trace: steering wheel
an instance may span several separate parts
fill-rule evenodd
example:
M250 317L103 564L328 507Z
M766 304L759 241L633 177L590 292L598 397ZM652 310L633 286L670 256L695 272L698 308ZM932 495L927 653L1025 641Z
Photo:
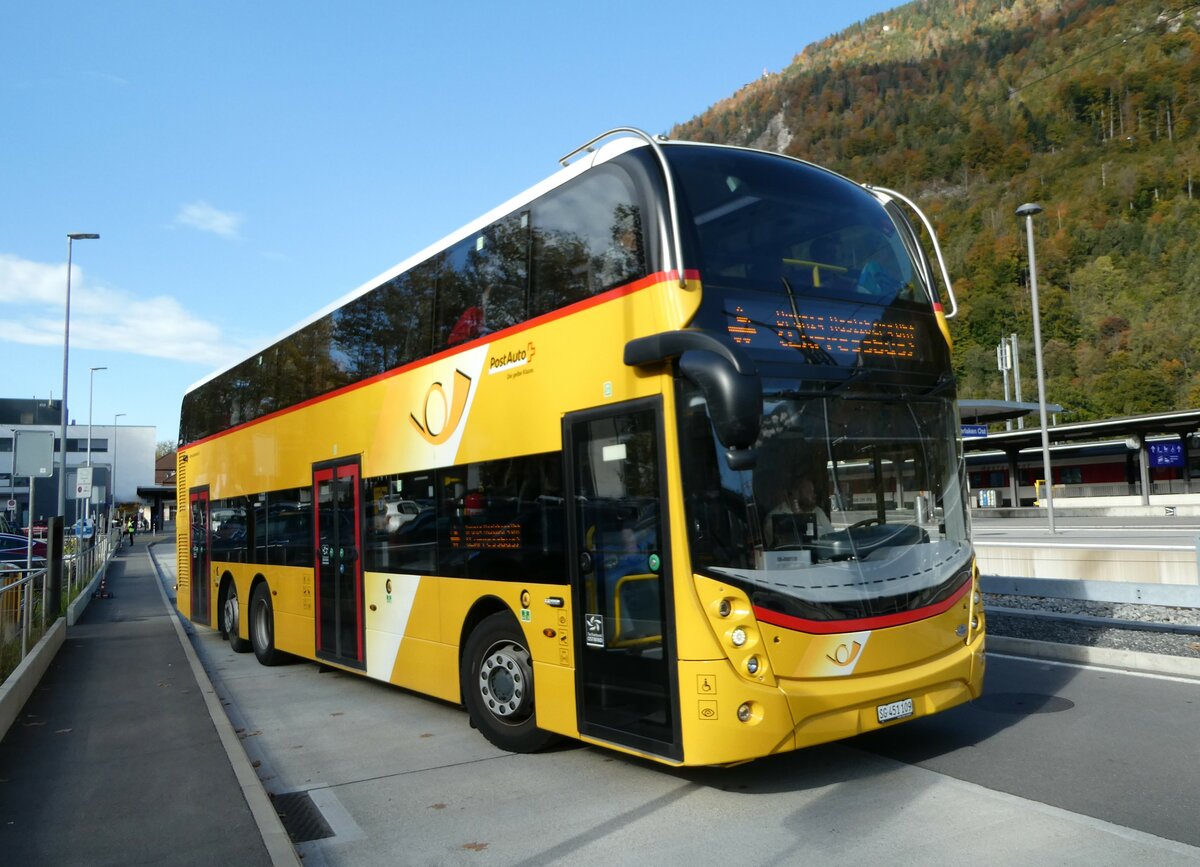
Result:
M857 522L846 528L850 530L857 528L869 526L875 524L882 524L882 521L876 517L872 517Z

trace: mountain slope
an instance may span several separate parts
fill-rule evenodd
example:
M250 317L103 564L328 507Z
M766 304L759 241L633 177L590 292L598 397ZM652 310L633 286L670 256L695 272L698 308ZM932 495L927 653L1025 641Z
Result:
M1039 289L1050 401L1063 404L1072 420L1200 405L1200 94L1200 3L1170 8L1142 0L917 0L809 46L782 73L763 77L671 132L674 137L763 147L812 160L856 179L895 187L916 199L938 227L962 310L952 327L962 397L1002 397L994 347L1008 333L1021 334L1025 396L1035 394L1023 224L1014 214L1022 202L1037 201L1046 211L1036 219Z

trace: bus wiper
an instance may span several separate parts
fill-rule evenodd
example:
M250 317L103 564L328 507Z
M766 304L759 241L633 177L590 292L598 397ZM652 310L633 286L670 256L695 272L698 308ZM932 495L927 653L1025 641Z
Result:
M785 276L781 275L780 279L785 289L790 305L798 337L801 340L806 340L803 324L799 314L792 286ZM803 354L809 363L837 366L837 362L827 351L803 346L793 346Z
M739 320L765 329L774 333L779 340L781 346L794 349L804 355L807 360L814 364L836 366L836 361L827 353L822 350L796 345L783 328L775 324L770 323L747 316L740 311L737 315ZM802 329L798 328L801 339L804 335Z

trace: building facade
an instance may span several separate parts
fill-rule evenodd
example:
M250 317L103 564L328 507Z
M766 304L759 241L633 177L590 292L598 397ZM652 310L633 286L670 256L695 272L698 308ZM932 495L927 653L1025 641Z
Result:
M155 427L149 426L99 424L87 425L70 424L67 428L66 523L71 524L78 518L104 512L114 503L122 505L143 503L137 489L155 485ZM14 526L27 526L30 520L39 522L57 514L61 420L61 401L28 399L0 399L0 506ZM14 450L17 431L51 431L54 436L54 477L34 480L33 504L30 508L30 480L26 477L14 477ZM91 494L89 499L76 499L77 468L90 465L93 471Z

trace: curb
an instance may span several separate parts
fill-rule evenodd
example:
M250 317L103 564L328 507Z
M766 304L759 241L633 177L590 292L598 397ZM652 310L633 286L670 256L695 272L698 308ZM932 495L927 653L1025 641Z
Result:
M111 552L110 555L98 570L86 587L81 590L73 602L67 606L67 626L75 626L82 615L87 608L100 582L105 579L108 567L111 560Z
M181 616L171 604L163 583L163 573L150 549L158 542L153 542L146 546L146 554L156 577L161 596L217 732L240 788L258 828L269 857L275 867L300 867L301 861L266 791L256 773L229 719L221 705L215 689L196 652L183 626Z
M4 737L43 677L65 641L67 629L66 620L60 616L0 687L0 738Z
M1174 676L1200 680L1200 659L1190 658L1098 647L1092 647L990 635L986 639L988 652L1061 662L1098 666L1141 673Z

